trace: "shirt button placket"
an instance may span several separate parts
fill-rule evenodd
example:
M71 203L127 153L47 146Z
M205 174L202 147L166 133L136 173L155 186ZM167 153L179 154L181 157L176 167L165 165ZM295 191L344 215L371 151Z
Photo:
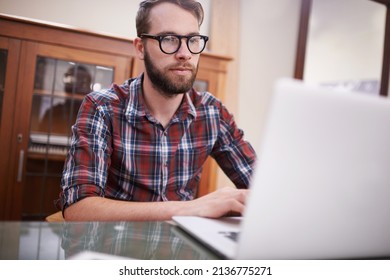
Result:
M164 131L161 136L161 150L162 154L161 158L162 162L162 188L161 196L163 200L168 200L165 194L166 194L166 190L168 181L168 160L169 146L167 138L167 131Z

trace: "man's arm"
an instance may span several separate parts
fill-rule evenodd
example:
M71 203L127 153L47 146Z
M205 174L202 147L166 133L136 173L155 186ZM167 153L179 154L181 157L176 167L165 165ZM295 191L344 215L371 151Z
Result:
M257 156L255 151L249 142L244 139L244 133L237 125L232 115L222 103L217 103L220 111L219 134L217 141L213 147L211 156L215 159L219 166L234 184L238 188L249 188L250 182L253 172Z
M226 187L191 201L144 202L121 201L98 197L87 197L71 205L65 209L64 214L65 219L69 221L96 221L100 220L109 221L122 221L129 220L134 221L157 220L169 220L175 215L187 215L215 218L233 214L242 214L244 210L248 190Z

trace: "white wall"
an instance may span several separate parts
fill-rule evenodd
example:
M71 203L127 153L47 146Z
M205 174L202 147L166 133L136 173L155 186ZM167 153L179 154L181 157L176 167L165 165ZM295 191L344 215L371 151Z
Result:
M281 77L293 77L296 47L298 32L300 5L301 0L242 0L241 5L241 43L240 66L239 89L239 110L238 123L244 130L246 134L246 138L258 149L259 144L263 127L264 117L275 80Z
M20 16L43 20L78 27L84 29L106 33L124 37L132 37L135 33L134 20L139 0L135 0L131 1L123 0L102 1L98 0L68 0L64 1L56 0L1 0L0 5L0 12Z
M135 16L140 0L111 0L109 1L97 0L7 0L0 0L0 13L8 14L48 21L72 26L97 32L110 34L121 37L132 38L136 37L135 20ZM206 18L202 27L203 32L208 34L208 18ZM200 0L205 10L209 9L209 0Z

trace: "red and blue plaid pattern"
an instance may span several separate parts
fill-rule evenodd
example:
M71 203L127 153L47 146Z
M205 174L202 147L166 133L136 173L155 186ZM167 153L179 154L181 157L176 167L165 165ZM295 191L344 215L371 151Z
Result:
M129 80L121 85L114 85L109 89L87 95L81 105L76 123L72 128L73 135L70 149L65 165L61 182L62 191L60 197L63 208L88 196L102 196L113 199L133 201L149 201L190 200L196 197L203 165L209 155L213 157L235 185L239 188L248 188L256 156L250 144L244 140L243 133L237 126L232 116L220 101L207 92L200 93L192 90L185 94L182 104L165 130L148 111L144 104L142 93L142 76Z

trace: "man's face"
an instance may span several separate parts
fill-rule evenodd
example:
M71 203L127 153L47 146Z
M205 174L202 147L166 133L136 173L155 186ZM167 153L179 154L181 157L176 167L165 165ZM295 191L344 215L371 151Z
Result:
M167 96L174 96L178 94L184 93L191 89L197 73L199 58L199 54L194 55L187 49L186 39L183 39L180 49L175 54L166 54L161 51L157 40L151 39L145 39L144 58L147 78L152 82L154 88ZM166 34L187 35L199 34L199 29L198 22L195 16L175 5L168 3L162 3L153 8L150 14L151 26L149 34L156 35Z
M197 72L197 65L196 67L191 64L187 63L181 63L171 64L164 67L160 68L154 63L147 50L145 50L145 55L144 59L146 72L148 76L155 88L163 93L168 96L173 96L187 92L191 89L195 80ZM188 74L184 75L179 75L175 74L173 69L177 67L185 67Z

